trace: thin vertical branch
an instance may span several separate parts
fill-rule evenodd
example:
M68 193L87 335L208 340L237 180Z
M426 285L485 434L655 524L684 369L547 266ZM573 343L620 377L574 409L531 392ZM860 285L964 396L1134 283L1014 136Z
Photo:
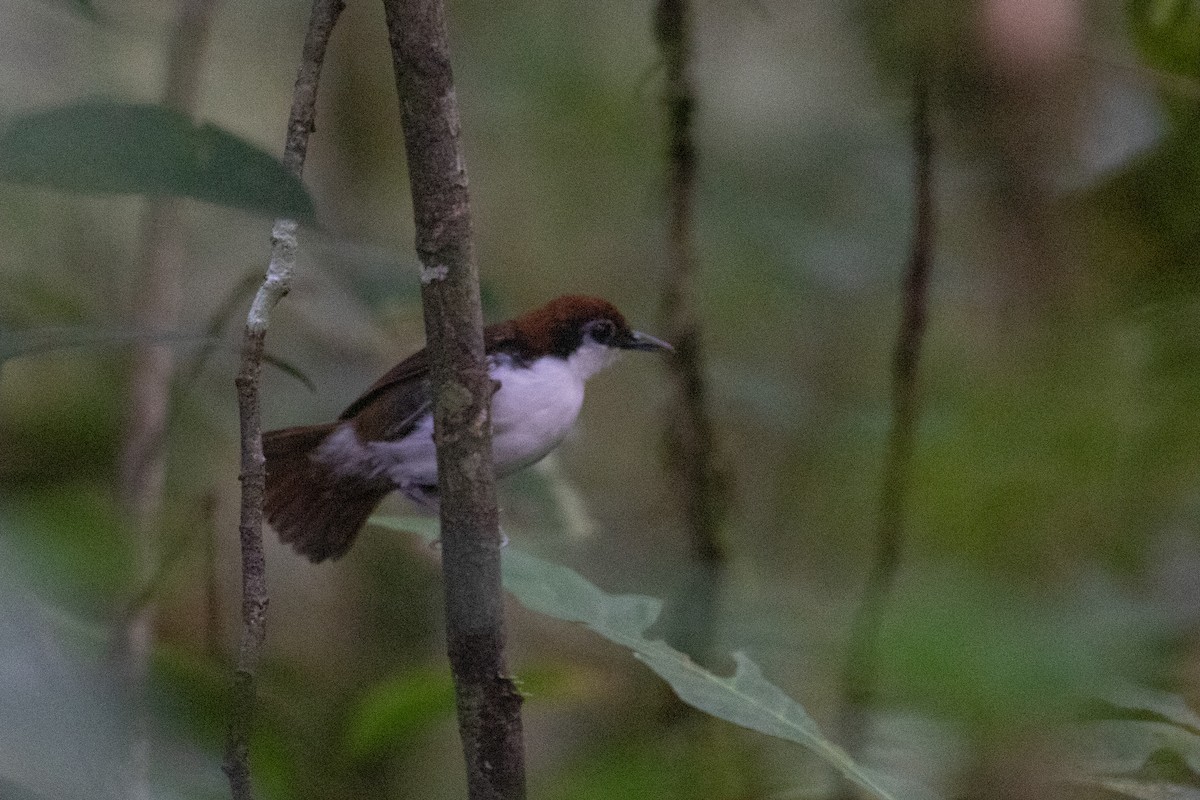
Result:
M257 670L266 633L267 590L262 535L265 476L259 391L264 342L272 309L289 290L298 247L296 221L280 217L273 225L271 255L264 280L252 303L244 331L240 369L236 379L240 425L242 487L239 532L242 567L242 629L233 683L233 702L223 767L229 781L233 800L248 800L253 797L249 759L249 741L253 726L256 697ZM321 70L331 33L344 7L343 0L314 0L295 85L283 156L284 166L298 178L302 176L310 133L315 129L316 101Z
M692 553L698 568L680 595L684 600L678 610L686 629L680 643L697 660L704 661L711 647L725 553L720 530L728 508L728 485L718 463L713 426L707 403L708 388L703 363L701 326L694 302L698 266L694 246L693 219L697 158L693 127L696 98L691 72L692 22L688 0L658 0L654 30L665 64L664 102L667 112L668 155L666 182L669 215L667 261L662 283L661 312L664 337L675 345L666 362L672 390L664 437L666 457L674 478L675 491L683 507Z
M400 104L414 214L416 248L421 264L421 282L427 344L430 354L439 483L447 647L456 689L458 716L466 765L469 797L473 800L514 799L525 797L524 759L519 694L507 672L500 564L500 539L491 446L490 397L492 389L485 362L478 271L473 251L467 178L442 0L383 0Z
M161 546L159 528L166 471L166 432L168 427L174 359L169 345L147 343L134 346L129 380L128 413L118 465L119 500L134 541L136 596L146 600L130 605L119 632L120 678L129 716L128 754L121 781L124 796L133 800L149 800L150 735L146 691L153 640L155 606L148 591L158 571ZM185 257L179 199L155 198L147 202L141 228L140 272L133 310L134 328L152 333L176 329L180 311L181 276ZM179 0L167 50L167 72L162 103L188 117L195 115L202 59L216 5L215 0Z
M914 215L911 248L902 288L902 311L892 363L891 422L883 465L876 535L876 551L866 583L861 604L852 623L848 657L843 676L843 705L841 725L844 746L853 754L861 748L865 735L865 711L875 696L878 667L878 644L881 622L899 570L906 536L907 498L911 481L912 459L918 416L917 369L928 316L928 295L934 243L933 157L928 76L923 68L918 68L914 81L913 110L914 190Z

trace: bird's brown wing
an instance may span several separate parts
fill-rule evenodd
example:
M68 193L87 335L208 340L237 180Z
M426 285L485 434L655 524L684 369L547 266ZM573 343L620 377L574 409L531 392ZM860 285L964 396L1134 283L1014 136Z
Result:
M430 365L427 350L422 348L392 368L343 411L338 420L352 420L361 441L393 440L407 434L424 415L430 412L432 405L432 394L429 376ZM511 323L505 322L486 327L484 333L485 349L490 353L505 349L514 335Z
M352 420L361 441L393 440L407 434L421 418L430 411L432 402L427 351L422 349L402 361L386 373L343 411L338 420Z

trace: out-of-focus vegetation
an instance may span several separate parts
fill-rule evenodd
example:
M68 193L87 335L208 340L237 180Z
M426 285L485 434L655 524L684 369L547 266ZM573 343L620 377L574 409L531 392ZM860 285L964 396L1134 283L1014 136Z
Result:
M715 414L737 501L725 532L731 558L721 599L716 652L744 652L827 732L835 725L847 628L867 570L888 412L888 366L910 229L909 65L921 54L934 66L938 235L907 550L880 644L880 695L862 762L895 782L898 797L1193 797L1200 789L1195 707L1200 707L1200 247L1200 7L1192 0L1134 0L1118 8L1055 0L840 4L767 1L696 6L701 179L696 228ZM263 270L270 219L233 208L280 209L194 190L183 211L187 265L179 330L141 331L130 323L144 196L61 192L110 165L77 151L76 174L0 187L0 797L83 798L114 784L128 720L113 678L110 638L143 593L115 489L131 340L169 343L179 360L171 407L152 672L152 774L157 797L224 797L218 765L238 611L236 416L232 382L248 277ZM613 0L583 4L463 1L449 10L488 314L497 320L567 291L603 294L652 333L662 252L662 114L649 4ZM437 567L420 539L374 527L341 562L315 567L269 541L270 623L253 769L266 798L459 797L461 758L442 651ZM317 221L305 229L297 287L278 310L267 347L284 369L266 373L267 426L326 420L422 338L407 187L381 9L351 2L333 39L305 181ZM663 684L622 648L513 604L510 661L524 688L532 797L823 797L834 786L827 767L793 744L678 711ZM504 483L503 524L519 549L570 567L610 593L669 597L690 579L686 537L662 477L659 445L664 393L659 363L631 357L592 383L578 431L551 464ZM157 101L172 4L135 0L0 0L0 124L108 100L136 108ZM308 3L221 4L201 80L199 119L236 153L279 152ZM127 126L117 155L144 165L163 153L163 136Z

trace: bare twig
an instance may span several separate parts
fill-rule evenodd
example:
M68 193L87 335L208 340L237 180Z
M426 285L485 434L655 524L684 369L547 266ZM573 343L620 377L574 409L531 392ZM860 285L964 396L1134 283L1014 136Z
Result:
M469 795L472 800L524 798L525 788L519 693L508 675L504 657L504 627L500 564L500 540L490 437L490 385L484 354L478 272L473 253L467 178L442 0L383 0L405 138L421 279L427 344L431 357L441 516L441 531L448 653L456 687L459 723L465 755Z
M233 684L233 705L223 765L234 800L248 800L253 797L249 761L249 740L253 725L257 669L265 636L265 617L268 603L262 538L265 461L263 454L259 389L264 341L273 307L289 289L298 246L296 221L282 218L275 221L272 233L272 248L266 276L253 301L247 318L242 347L242 365L236 380L240 421L242 490L239 532L242 566L242 630ZM315 127L316 100L321 70L330 36L344 5L343 0L314 0L294 90L283 158L284 166L298 177L302 176L309 136Z
M665 67L664 99L668 120L668 159L666 185L669 207L669 237L661 300L664 337L676 347L666 361L673 394L666 420L664 443L666 456L685 515L693 556L699 569L678 595L682 600L676 610L684 628L680 644L694 658L704 662L711 647L725 554L719 533L728 508L727 483L716 456L712 422L707 405L707 383L703 366L701 330L694 299L697 264L693 243L693 202L696 186L696 149L693 137L693 118L696 100L691 73L691 11L688 0L659 0L656 12L655 30Z
M913 117L914 177L914 218L910 254L903 285L902 310L892 365L892 416L883 465L876 535L876 553L867 579L861 604L852 623L848 656L843 676L843 704L841 726L844 745L852 754L860 750L865 734L865 710L874 698L878 665L878 641L882 616L898 574L905 536L907 494L911 480L912 455L918 415L917 368L927 320L928 292L934 245L934 210L932 188L933 152L930 120L928 75L919 68L914 81Z
M146 596L148 602L135 602L122 618L118 648L121 680L129 718L128 754L121 781L124 796L133 800L149 798L150 730L145 695L152 647L155 606L148 598L158 572L161 546L159 526L166 469L165 448L174 364L171 348L162 343L135 345L129 379L128 416L119 462L119 492L122 509L133 536L138 598ZM147 203L142 221L141 268L133 312L135 326L152 332L176 329L180 312L180 288L184 260L182 223L178 198L155 198ZM162 103L188 117L195 115L202 57L215 9L215 0L179 0L167 52L167 73Z

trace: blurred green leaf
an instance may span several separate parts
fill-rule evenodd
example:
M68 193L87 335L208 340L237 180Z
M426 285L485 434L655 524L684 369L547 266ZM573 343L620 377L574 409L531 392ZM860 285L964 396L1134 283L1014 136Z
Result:
M902 588L894 598L881 631L879 650L884 695L888 701L907 707L913 705L968 724L980 731L1012 732L1013 728L1066 721L1088 701L1088 689L1112 683L1133 662L1135 654L1144 655L1146 640L1156 633L1153 621L1113 596L1096 589L1072 603L1021 591L983 573L927 570L927 579Z
M355 759L370 759L387 750L396 748L427 731L430 727L453 717L455 705L451 675L441 666L416 669L384 680L367 689L351 714L344 745L348 755ZM584 693L579 690L589 683L576 680L576 669L564 665L546 664L519 668L516 678L526 702L552 700L577 697Z
M1139 686L1126 686L1103 694L1102 700L1115 707L1131 711L1146 712L1159 716L1170 722L1200 734L1200 716L1179 695Z
M349 756L356 759L368 759L423 732L439 722L451 718L454 712L454 688L447 670L430 667L405 673L372 686L359 701L351 715L346 734L345 747Z
M503 552L503 584L526 608L564 621L581 623L606 639L630 649L639 659L670 684L681 700L705 712L750 729L801 744L820 757L856 785L882 800L894 800L882 776L855 763L842 749L824 737L801 706L764 678L757 665L743 653L733 654L737 665L734 675L725 679L705 670L663 642L645 638L645 631L656 621L662 608L662 601L647 596L607 594L574 571L522 552L510 544ZM397 518L375 517L370 521L389 529L414 532L431 541L437 536L437 521L430 518Z
M1128 0L1127 13L1134 41L1149 63L1157 68L1181 75L1200 76L1200 4L1193 0Z
M550 800L607 800L612 797L627 800L692 800L701 796L707 800L768 796L766 792L758 793L741 783L737 775L740 765L736 764L736 754L728 748L722 748L694 726L678 726L649 735L600 737L582 758L578 758L543 787L536 787L535 795Z
M1200 238L1189 212L1200 199L1200 161L1194 144L1200 131L1200 117L1189 110L1153 148L1143 153L1072 199L1065 210L1084 218L1093 235L1087 240L1088 254L1097 274L1104 275L1120 292L1115 298L1135 308L1151 303L1177 303L1200 294L1200 280L1196 276Z
M1166 723L1140 720L1105 720L1081 726L1078 737L1082 765L1088 773L1113 775L1137 772L1143 768L1157 752L1174 753L1194 774L1200 774L1200 736L1183 728Z
M223 751L228 730L231 695L229 666L210 656L198 654L180 646L159 642L154 649L150 682L155 718L169 724L170 730L182 740L188 740L211 755L215 764ZM291 798L304 796L302 788L298 786L304 771L295 743L299 735L293 713L296 700L281 689L268 669L260 677L260 691L251 746L255 783L264 798Z
M55 604L83 617L92 617L103 613L128 584L130 578L127 536L111 493L103 488L80 483L8 495L4 508L0 510L0 526L11 545L39 580L39 588L54 600Z
M86 193L129 193L184 196L216 204L311 222L314 207L302 183L265 151L210 124L197 125L179 113L158 105L90 101L17 117L0 136L0 181Z
M231 695L229 667L180 647L161 642L154 648L152 665L151 684L155 709L162 718L173 722L201 743L215 751L224 743L228 722ZM263 717L270 721L270 713L260 715L260 724Z

